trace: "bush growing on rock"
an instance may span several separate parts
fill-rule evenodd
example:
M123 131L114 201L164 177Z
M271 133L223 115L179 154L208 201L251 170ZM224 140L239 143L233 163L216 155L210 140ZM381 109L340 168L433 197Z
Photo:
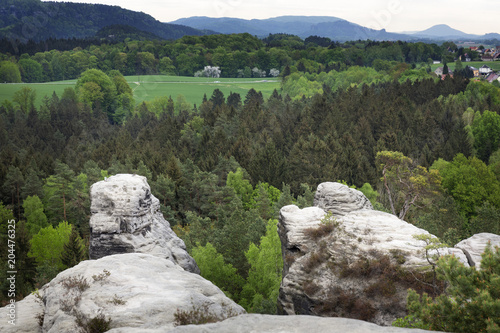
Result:
M399 322L396 326L424 327L434 330L452 332L500 332L500 248L496 247L494 251L489 244L482 256L480 270L473 267L465 267L455 256L443 257L437 262L438 270L438 278L448 284L447 292L433 299L425 292L421 297L413 290L409 289L408 300L408 310L414 320L415 326L408 320Z

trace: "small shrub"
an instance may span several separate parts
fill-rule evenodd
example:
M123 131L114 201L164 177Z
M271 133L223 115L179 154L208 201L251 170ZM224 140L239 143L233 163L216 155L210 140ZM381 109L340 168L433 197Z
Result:
M111 329L111 319L106 319L106 317L102 314L100 314L95 317L87 321L86 330L89 333L100 333L105 332Z
M97 275L93 275L92 277L94 281L94 282L98 282L103 281L109 277L111 273L105 269L104 268L103 273Z
M312 270L320 265L328 259L328 253L325 251L321 252L312 252L309 257L305 260L303 264L304 270L307 274L308 273L312 272Z
M62 281L63 286L68 290L75 289L81 292L83 292L90 287L90 285L88 281L81 275L76 275L78 276L73 276L66 278Z
M199 325L209 323L213 323L221 321L234 316L239 315L231 310L227 314L223 316L219 316L215 314L210 312L208 303L205 303L199 306L196 306L193 304L191 309L187 311L177 309L174 315L175 320L174 324L175 326L188 325Z
M35 317L37 320L38 325L41 327L43 326L44 320L45 312L40 312L42 313L38 313Z
M87 319L80 311L75 314L77 325L86 333L102 333L111 330L111 319L106 319L105 314L99 313L95 318Z
M330 234L336 229L338 228L340 224L332 214L330 211L321 221L320 225L318 227L308 228L303 231L304 235L314 240L317 240Z
M124 300L120 298L115 294L112 300L108 301L108 303L111 303L115 305L122 305L126 304L126 300L125 302Z
M321 289L321 287L311 281L305 281L303 284L303 289L306 294L310 296L311 295L315 294L317 292Z
M395 249L391 249L389 252L391 253L392 257L396 260L397 264L402 265L406 262L406 257L403 251Z

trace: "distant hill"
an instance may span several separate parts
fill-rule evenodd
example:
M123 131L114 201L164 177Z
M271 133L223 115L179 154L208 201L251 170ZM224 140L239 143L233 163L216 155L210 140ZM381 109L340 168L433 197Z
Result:
M192 17L177 20L169 23L186 25L198 29L207 29L216 31L222 33L241 33L246 32L261 37L277 33L284 33L296 35L303 38L313 35L330 38L339 41L362 39L384 40L409 39L413 38L403 35L386 32L385 30L377 30L369 29L336 17L322 16L282 16L268 19L255 19L249 20L234 18L226 18Z
M115 41L122 41L128 38L132 40L157 40L162 39L156 35L152 33L140 30L132 26L128 25L115 24L115 25L106 26L98 31L95 36L98 38L103 38Z
M436 39L444 39L448 40L452 39L476 39L480 37L480 36L465 33L459 30L454 29L449 26L445 24L438 24L440 25L435 25L425 30L413 33L412 36L423 38Z
M435 25L425 30L416 32L406 33L413 37L417 37L422 39L435 40L471 40L475 41L492 40L500 40L500 34L496 33L490 33L482 35L469 34L453 28L445 24L438 24L440 25Z
M180 25L163 23L144 13L127 10L117 6L76 3L52 2L43 2L39 0L0 0L0 37L11 37L25 41L31 39L38 41L50 38L78 38L93 37L101 29L110 25L128 25L143 31L152 33L163 39L176 39L186 35L202 35L207 33L194 28Z

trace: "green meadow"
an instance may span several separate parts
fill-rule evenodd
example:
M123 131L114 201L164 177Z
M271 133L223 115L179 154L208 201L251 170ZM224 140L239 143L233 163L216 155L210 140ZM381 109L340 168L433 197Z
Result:
M500 71L500 61L485 61L487 62L479 61L476 61L472 62L462 62L462 67L469 66L474 67L479 69L481 66L486 65L495 71ZM442 67L443 66L442 62L441 64L432 64L431 67L432 71L435 71L438 67ZM455 68L455 62L450 62L452 63L448 63L448 65L449 69L454 70Z
M263 93L264 98L270 97L274 89L280 89L280 83L279 79L273 78L261 78L257 79L253 78L202 78L156 75L149 75L147 76L129 76L125 77L134 92L134 96L136 103L141 103L144 101L152 101L155 97L166 96L171 96L175 102L177 95L183 95L190 104L200 105L205 93L209 99L215 89L221 90L226 97L232 92L240 94L243 101L248 91L252 88ZM37 96L36 105L39 106L42 102L44 96L51 96L54 92L60 97L66 87L75 87L76 80L62 81L45 83L15 84L0 84L0 103L7 99L11 101L15 92L26 86L36 91Z

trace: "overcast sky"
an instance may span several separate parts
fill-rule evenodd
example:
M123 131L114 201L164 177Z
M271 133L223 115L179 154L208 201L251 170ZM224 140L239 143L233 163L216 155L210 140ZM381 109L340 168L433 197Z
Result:
M416 31L424 30L436 24L445 24L467 33L482 34L493 32L500 33L500 0L359 0L355 1L345 0L209 0L54 0L69 2L98 3L110 5L116 5L131 10L144 12L163 22L169 22L181 18L193 16L226 17L234 17L248 19L256 18L260 19L286 15L333 16L375 29L385 29L391 32Z

